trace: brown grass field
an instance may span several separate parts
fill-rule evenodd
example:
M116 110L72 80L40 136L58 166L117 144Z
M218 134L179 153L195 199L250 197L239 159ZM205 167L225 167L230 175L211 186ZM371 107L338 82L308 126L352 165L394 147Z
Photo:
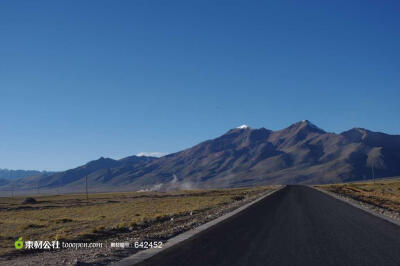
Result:
M29 240L67 240L76 241L89 238L96 239L96 235L101 233L145 227L157 222L161 222L190 213L198 213L247 198L262 194L271 189L271 187L257 187L253 188L245 188L167 192L135 192L90 194L88 203L84 194L43 196L35 197L37 203L31 204L23 204L24 197L8 198L0 198L0 256L16 250L13 243L19 237L23 237L24 241Z
M393 211L400 212L400 178L394 178L392 179L378 180L374 181L360 182L348 183L325 185L321 185L317 187L361 201L380 207Z

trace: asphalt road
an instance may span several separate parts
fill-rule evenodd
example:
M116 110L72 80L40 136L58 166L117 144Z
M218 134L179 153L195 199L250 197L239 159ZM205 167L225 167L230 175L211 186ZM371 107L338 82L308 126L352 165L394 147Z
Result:
M311 188L303 186L288 186L232 217L206 230L183 242L163 251L143 262L139 265L192 265L208 266L213 265L375 265L400 265L400 227L349 205Z

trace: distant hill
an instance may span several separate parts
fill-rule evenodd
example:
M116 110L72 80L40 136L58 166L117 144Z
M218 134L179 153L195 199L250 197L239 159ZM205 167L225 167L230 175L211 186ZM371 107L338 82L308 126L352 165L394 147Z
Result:
M156 157L136 156L130 156L120 160L116 160L102 157L96 160L90 162L82 166L62 172L58 172L51 175L43 174L36 176L28 177L21 180L17 180L8 184L22 189L38 189L45 190L63 187L65 187L65 191L71 192L76 191L81 191L82 185L85 181L85 177L87 176L91 183L96 185L97 188L103 191L113 189L114 175L121 175L143 165L144 164L156 159ZM118 186L123 186L123 183L119 183Z
M4 169L0 169L0 179L15 179L27 177L34 176L46 173L49 174L54 173L52 172L43 171L31 170L14 170Z
M255 129L243 126L230 130L223 135L214 139L205 141L188 149L159 158L133 156L119 160L101 158L80 167L48 176L44 175L30 177L0 186L0 190L7 190L11 185L26 189L36 186L45 189L61 188L71 191L82 191L84 177L88 175L91 191L132 190L152 190L161 189L231 187L270 184L287 184L300 183L305 184L341 182L370 179L373 166L376 177L386 177L400 175L400 136L374 132L360 128L354 128L340 134L326 132L305 119L277 132L263 128Z
M53 174L54 172L41 171L33 170L16 170L4 169L0 169L0 187L2 186L6 186L15 180L28 177L39 176L47 176Z

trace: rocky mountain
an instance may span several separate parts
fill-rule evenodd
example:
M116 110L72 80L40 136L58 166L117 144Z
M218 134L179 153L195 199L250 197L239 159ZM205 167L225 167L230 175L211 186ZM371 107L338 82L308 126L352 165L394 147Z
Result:
M85 176L88 176L91 188L98 191L121 190L148 190L161 189L231 187L270 184L302 183L306 184L339 182L368 179L372 177L372 166L377 178L400 175L400 136L374 132L356 127L340 134L326 132L305 119L277 132L262 128L254 129L247 126L243 126L230 130L223 135L214 139L205 141L191 148L159 158L134 156L118 160L102 158L77 168L47 176L32 177L16 181L13 185L25 189L36 185L44 189L63 187L69 191L81 190ZM0 190L8 188L3 185Z
M247 127L236 128L215 139L206 141L186 150L166 156L145 166L152 170L145 173L132 173L129 181L139 187L147 187L153 184L164 184L173 180L172 173L182 184L189 183L196 187L224 187L265 184L312 183L329 183L367 179L371 178L372 164L377 177L393 176L400 174L400 136L393 136L356 128L340 134L328 133L308 121L301 121L279 131L272 131L264 128L254 129Z

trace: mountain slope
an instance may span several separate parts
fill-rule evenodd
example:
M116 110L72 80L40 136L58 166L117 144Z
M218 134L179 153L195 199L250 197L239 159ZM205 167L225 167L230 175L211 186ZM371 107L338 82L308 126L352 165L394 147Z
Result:
M103 157L76 168L61 172L59 172L49 176L43 174L26 178L8 183L7 187L9 191L11 187L17 187L23 190L26 189L47 190L57 188L64 188L64 190L70 192L82 190L82 184L84 184L86 175L92 184L104 191L112 189L108 183L114 176L119 175L141 166L146 163L156 159L155 157L137 156L131 156L118 160Z
M330 183L366 179L371 178L371 169L373 165L377 177L400 175L400 136L369 131L365 129L355 128L340 134L328 133L305 119L279 131L273 131L263 128L255 129L245 126L233 129L221 136L214 139L205 141L188 149L159 158L133 156L119 160L102 158L77 168L49 176L32 177L17 181L14 185L27 188L37 185L46 189L62 187L72 191L82 189L84 177L88 176L92 189L100 190L161 189L219 187L229 187L266 184L313 183ZM0 189L5 189L4 184Z

